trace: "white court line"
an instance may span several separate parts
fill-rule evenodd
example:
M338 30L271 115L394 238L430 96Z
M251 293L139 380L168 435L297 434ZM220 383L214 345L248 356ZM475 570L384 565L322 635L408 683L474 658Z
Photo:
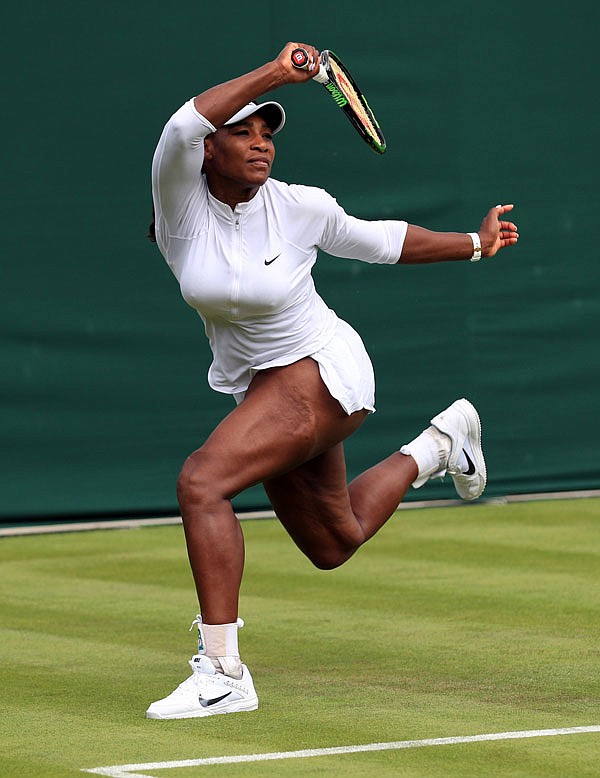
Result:
M85 772L116 778L155 778L135 771L140 770L157 770L214 765L327 756L375 751L396 750L470 743L556 736L600 732L600 725L565 728L519 731L430 739L375 743L361 745L311 749L293 751L235 755L166 762L159 762L109 766L81 770Z
M11 525L10 519L5 521L10 525L6 528L0 527L0 537L77 532L89 530L122 529L130 529L151 526L164 526L174 524L181 524L182 520L180 516L131 519L109 519L94 521L55 523L50 519L48 524L36 525L28 525L26 519L23 525ZM531 493L491 497L479 499L476 503L466 504L474 507L487 504L493 505L548 500L592 499L600 497L600 489L575 491ZM397 510L406 510L426 508L465 507L465 501L458 499L418 501L412 500L399 504ZM236 512L237 518L241 520L266 519L276 519L275 513L270 510Z

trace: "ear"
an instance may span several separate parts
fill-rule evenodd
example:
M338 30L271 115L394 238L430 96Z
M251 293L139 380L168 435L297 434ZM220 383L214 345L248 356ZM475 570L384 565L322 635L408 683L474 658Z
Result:
M212 140L212 136L207 136L204 140L204 158L209 161L213 159L214 155L214 149Z

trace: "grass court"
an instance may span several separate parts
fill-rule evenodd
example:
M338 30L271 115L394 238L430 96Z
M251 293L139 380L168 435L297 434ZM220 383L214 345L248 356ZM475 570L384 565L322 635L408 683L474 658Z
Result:
M145 769L120 768L122 776L144 775L153 778L270 778L315 776L437 778L520 776L527 778L597 778L600 771L600 499L581 499L402 510L349 562L337 571L319 572L300 554L275 520L244 521L247 559L240 613L247 625L240 633L241 654L253 673L261 704L258 712L175 721L150 721L143 716L148 703L168 693L189 674L186 661L194 651L195 633L186 631L197 609L180 526L0 538L0 653L1 659L0 774L5 778L81 778L94 768L143 764ZM215 757L313 750L317 755L262 761L205 763ZM450 738L453 742L378 750L323 753L320 749ZM545 736L460 741L474 735L523 731L542 732L578 728L587 730Z

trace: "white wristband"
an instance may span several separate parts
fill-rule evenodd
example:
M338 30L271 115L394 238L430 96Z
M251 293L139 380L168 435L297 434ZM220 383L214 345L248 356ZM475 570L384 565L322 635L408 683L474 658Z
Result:
M473 254L470 259L471 262L479 261L482 258L481 243L480 237L478 233L468 233L472 240L473 244Z

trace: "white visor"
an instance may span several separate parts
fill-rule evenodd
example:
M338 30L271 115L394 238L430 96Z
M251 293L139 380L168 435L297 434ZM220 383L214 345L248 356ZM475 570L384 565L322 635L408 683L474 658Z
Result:
M250 102L225 122L225 125L231 125L242 121L246 118L258 112L262 113L273 134L281 130L285 123L285 112L282 106L276 102L271 101L260 104Z

